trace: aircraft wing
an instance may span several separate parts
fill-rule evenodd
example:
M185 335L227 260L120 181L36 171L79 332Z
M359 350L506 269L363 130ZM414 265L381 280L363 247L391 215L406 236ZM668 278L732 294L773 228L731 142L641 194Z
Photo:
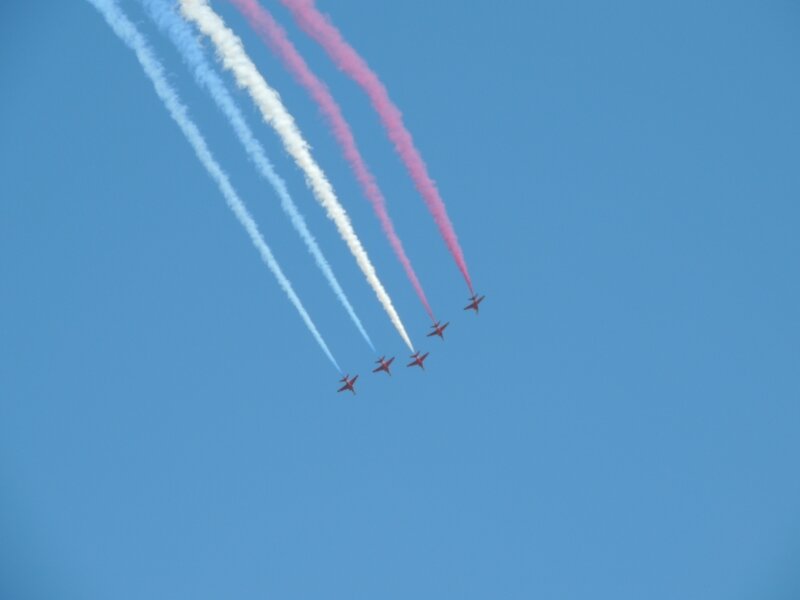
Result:
M386 364L388 366L390 366L395 359L393 356L392 358L387 361Z

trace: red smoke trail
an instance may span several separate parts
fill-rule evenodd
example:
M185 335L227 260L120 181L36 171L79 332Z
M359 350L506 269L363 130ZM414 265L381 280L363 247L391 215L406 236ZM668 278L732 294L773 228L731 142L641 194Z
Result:
M326 86L310 69L305 61L288 38L285 31L274 19L268 11L260 6L257 0L229 0L245 17L251 26L268 46L278 55L297 80L311 95L329 122L335 137L365 194L373 206L388 239L429 316L436 321L421 285L399 238L387 210L385 199L359 151L352 132L339 107Z
M456 235L436 186L428 174L427 168L413 142L411 135L404 126L401 113L391 100L386 89L377 76L360 56L343 38L338 29L314 6L314 0L280 0L290 11L300 27L321 45L337 66L362 87L368 96L396 150L404 163L415 185L432 215L470 290L474 294L471 279Z

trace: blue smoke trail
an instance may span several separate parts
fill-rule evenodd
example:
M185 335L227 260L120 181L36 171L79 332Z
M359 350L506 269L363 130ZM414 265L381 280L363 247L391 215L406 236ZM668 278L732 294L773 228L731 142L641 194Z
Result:
M325 342L280 267L258 229L257 225L230 183L228 177L214 158L199 130L189 116L187 110L165 76L163 66L158 60L144 37L119 7L114 0L87 0L100 12L117 36L135 53L140 64L152 83L156 92L194 150L198 158L218 186L227 203L249 235L264 261L272 272L318 343L326 355L339 372L342 372Z
M182 18L168 0L140 0L152 19L176 47L193 74L198 85L206 89L230 123L260 175L266 179L279 197L282 208L303 240L333 291L372 350L376 350L345 294L289 192L285 182L276 172L263 147L256 138L221 78L212 66L193 30Z

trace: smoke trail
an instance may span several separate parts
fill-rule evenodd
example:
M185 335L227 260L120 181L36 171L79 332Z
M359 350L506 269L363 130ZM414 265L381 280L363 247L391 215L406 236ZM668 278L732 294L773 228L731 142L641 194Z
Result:
M302 215L289 194L286 184L275 171L262 146L256 139L222 80L217 74L206 57L202 47L196 39L193 31L167 0L141 0L160 29L166 32L192 71L198 84L205 87L234 129L236 134L259 173L272 185L280 200L282 209L288 216L293 226L300 235L335 294L373 351L374 347L371 341L309 229Z
M413 350L413 346L403 325L366 252L354 231L346 212L338 200L331 185L321 169L311 156L308 145L302 136L292 117L283 105L277 92L268 85L246 53L240 40L225 24L221 17L212 10L206 0L179 0L183 16L195 23L202 32L212 40L225 67L233 72L238 85L247 90L260 110L265 121L274 128L279 135L286 149L304 173L307 181L317 199L324 207L340 233L397 331L409 348Z
M366 92L388 135L434 219L470 290L474 293L464 257L455 232L437 188L427 172L427 168L414 144L411 134L404 126L401 112L391 100L385 87L363 58L345 41L338 29L314 6L314 0L280 0L290 11L300 27L323 47L335 64L360 86Z
M253 28L281 59L297 80L309 93L316 102L327 119L335 137L340 146L364 193L372 205L394 252L404 269L424 307L431 319L436 321L421 285L399 238L388 212L385 199L373 175L368 168L357 146L352 130L343 115L339 106L324 83L315 75L289 39L285 31L274 19L270 13L255 0L231 0L232 4L243 14Z
M258 229L257 225L230 183L228 177L214 158L199 130L188 114L187 110L165 76L163 66L158 60L144 37L118 6L115 0L88 0L103 16L116 35L135 53L140 64L153 85L156 92L194 150L198 158L212 178L217 184L228 205L247 232L262 258L274 275L323 351L339 372L342 372L329 349L294 291L290 282L284 274Z

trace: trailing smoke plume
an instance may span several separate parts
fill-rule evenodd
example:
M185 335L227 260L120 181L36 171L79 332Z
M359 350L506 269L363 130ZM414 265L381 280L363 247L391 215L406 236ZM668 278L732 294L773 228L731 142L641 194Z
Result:
M321 45L337 66L360 86L368 96L398 154L434 219L472 294L474 293L464 256L444 204L423 160L403 122L402 114L390 98L385 87L363 58L348 44L335 26L315 8L314 0L280 0L290 11L301 28Z
M323 351L335 367L341 372L331 352L280 267L262 236L255 222L230 183L226 174L215 160L199 130L189 116L187 110L165 76L163 66L157 58L144 37L118 6L115 0L88 0L103 16L116 35L134 52L147 77L151 80L156 92L192 147L197 157L219 188L228 205L248 234L263 260L274 275Z
M255 0L230 0L267 44L280 57L299 83L308 91L328 121L331 129L365 195L372 205L393 250L429 316L436 321L422 287L407 255L388 212L385 199L373 175L367 166L360 152L351 129L340 108L325 84L315 75L289 39L285 31L275 20L270 13Z
M193 73L198 84L206 89L231 125L256 169L269 183L279 198L282 208L301 237L330 286L363 337L374 351L374 346L334 274L329 264L307 226L305 220L293 200L283 179L276 173L263 148L254 135L224 83L208 60L192 29L180 16L173 5L167 0L141 0L154 22L165 32L179 51Z
M354 230L346 212L338 200L329 181L310 153L308 145L297 127L293 118L283 105L277 92L269 86L244 50L241 40L227 27L221 17L211 9L206 0L179 0L183 16L195 23L202 33L211 39L224 66L232 72L238 84L247 90L259 109L266 123L273 127L281 139L287 151L306 176L306 180L316 198L323 206L334 223L399 334L409 348L413 350L413 346L387 292L380 281L374 267Z

